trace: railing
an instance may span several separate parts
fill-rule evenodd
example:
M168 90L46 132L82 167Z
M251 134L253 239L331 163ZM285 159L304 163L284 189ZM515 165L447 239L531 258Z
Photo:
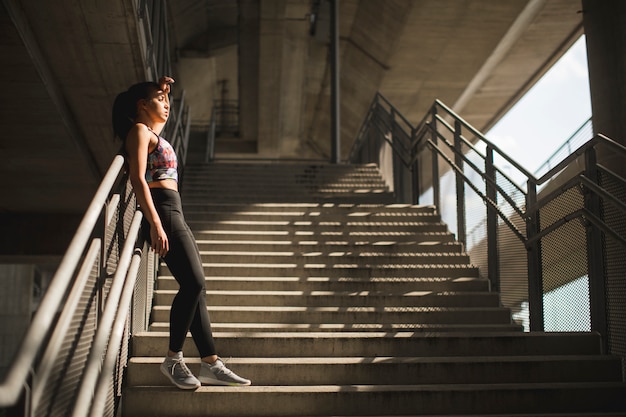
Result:
M545 162L538 167L534 172L534 176L539 176L549 170L564 158L573 153L575 149L584 144L589 138L593 136L593 129L592 120L590 117L551 155L547 158Z
M207 134L206 147L206 151L204 160L206 164L207 163L214 160L215 152L216 128L216 110L215 106L212 110L209 128Z
M138 21L141 27L139 31L140 45L144 59L146 75L146 79L151 80L157 80L160 76L172 74L170 55L167 15L167 8L165 0L134 0L134 5L137 12Z
M130 334L147 329L151 310L153 284L156 276L157 258L144 242L139 233L142 215L137 209L135 196L124 172L124 158L119 154L113 161L84 216L24 335L20 346L0 386L0 414L27 416L58 415L112 417L117 415L124 373L129 350ZM139 27L139 43L145 65L146 79L154 79L171 74L165 0L134 0ZM189 115L183 90L180 98L172 101L172 114L165 131L180 159L179 170L184 169L189 133Z
M571 330L599 331L603 336L609 351L626 356L626 331L617 319L626 309L626 300L611 295L610 289L621 284L626 262L621 255L626 244L626 232L623 219L626 214L626 180L596 160L598 152L626 157L626 148L599 134L580 146L541 176L537 178L438 100L416 127L407 121L389 101L377 93L355 141L349 160L354 163L377 163L393 184L398 201L414 203L431 202L465 246L473 263L480 267L481 275L489 279L493 289L500 292L503 304L519 315L529 306L529 330L552 330L572 326ZM582 279L586 294L563 293ZM557 326L546 325L555 313L561 321ZM572 325L566 321L574 314L580 320Z
M239 136L239 104L238 100L230 99L221 99L217 100L214 100L213 115L215 122L215 137L222 136L235 137Z
M122 156L118 155L107 172L84 216L37 310L0 388L0 408L12 407L14 413L24 416L54 415L93 416L115 416L122 380L121 376L126 363L130 333L147 329L148 317L151 307L151 294L156 268L156 258L138 236L142 215L136 208L135 196L123 172L124 162ZM130 301L134 291L133 309Z
M229 100L221 99L215 101L211 113L211 117L206 139L205 156L204 161L209 162L213 160L215 155L215 143L217 137L238 137L240 133L239 118L239 107L238 100Z

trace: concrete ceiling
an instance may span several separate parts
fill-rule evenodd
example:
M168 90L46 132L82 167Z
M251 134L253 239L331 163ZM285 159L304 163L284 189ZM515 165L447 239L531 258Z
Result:
M53 1L3 0L0 7L0 54L3 58L0 72L5 97L0 106L0 127L4 136L0 143L3 162L0 171L9 188L0 201L0 213L80 213L87 205L120 143L113 140L110 125L110 106L116 94L147 75L142 59L135 0ZM481 130L493 125L583 32L578 0L340 0L342 153L344 157L376 91L382 91L413 123L420 120L435 98L440 98ZM188 91L196 125L202 126L212 100L220 95L215 82L224 77L231 77L231 88L239 99L246 134L258 143L258 157L328 157L330 132L327 43L310 35L310 0L173 0L168 3L169 34L176 86Z

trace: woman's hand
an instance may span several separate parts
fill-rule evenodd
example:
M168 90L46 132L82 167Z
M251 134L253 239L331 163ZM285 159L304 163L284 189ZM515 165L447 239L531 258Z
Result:
M159 256L164 257L169 250L169 243L168 238L162 226L157 226L153 225L150 227L151 247Z
M174 79L168 76L163 76L159 79L158 84L160 85L161 89L165 94L169 94L170 92L170 84L172 84L175 82Z

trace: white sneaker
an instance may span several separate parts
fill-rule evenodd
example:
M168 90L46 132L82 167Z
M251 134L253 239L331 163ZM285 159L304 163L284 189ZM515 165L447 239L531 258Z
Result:
M225 366L222 360L218 358L214 364L209 364L205 362L201 362L201 367L199 375L199 379L202 384L213 385L245 386L250 385L251 381L247 379L240 377Z
M182 352L178 352L174 357L166 357L160 367L161 372L170 379L170 381L180 389L195 389L201 386L200 382L192 373L184 362Z

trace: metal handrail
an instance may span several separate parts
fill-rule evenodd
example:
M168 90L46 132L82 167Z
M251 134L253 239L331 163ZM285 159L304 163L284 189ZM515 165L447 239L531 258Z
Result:
M588 230L587 243L590 282L592 282L592 327L605 336L607 323L601 311L604 298L602 276L604 257L595 252L602 249L602 234L625 246L626 240L604 223L601 204L610 205L622 216L626 215L626 205L617 197L599 185L599 175L609 175L620 190L626 191L626 180L614 174L596 161L596 148L608 149L626 158L626 147L599 133L564 158L539 178L527 170L439 100L435 100L429 111L418 125L414 126L381 94L377 93L359 130L349 157L349 163L387 163L380 157L382 146L388 146L393 150L392 167L382 167L381 172L393 172L394 191L399 202L411 202L418 205L422 192L431 186L433 203L441 212L439 159L445 162L445 168L440 172L452 172L456 179L458 241L466 245L465 187L469 187L486 205L486 219L482 226L487 232L481 239L486 243L487 269L493 290L500 291L500 270L498 256L498 237L500 225L504 225L526 247L531 330L543 330L541 239L573 219L580 219ZM538 221L541 210L573 188L580 191L584 198L584 207L546 225ZM539 195L538 188L555 178L583 157L585 169L553 192ZM496 157L518 171L525 180L524 189L494 163ZM425 175L419 170L422 163L431 163L431 175ZM466 170L478 175L477 182L468 177ZM507 191L497 181L505 181L513 191ZM470 157L470 152L484 167ZM514 214L516 219L508 218Z
M11 365L0 388L0 407L6 407L14 404L18 399L23 388L23 384L32 368L38 353L41 349L56 312L61 304L72 278L99 218L108 196L116 181L124 165L124 158L118 154L114 159L86 212L41 302L33 318Z
M93 417L102 417L106 401L107 389L107 379L113 372L123 336L128 314L128 310L131 305L133 294L142 254L138 248L136 248L132 257L120 298L119 305L109 340L105 358L104 359L100 376L96 384L96 391L94 397L90 415Z
M434 105L446 111L449 116L460 122L462 126L475 136L478 140L486 144L490 148L492 149L505 159L510 164L517 169L527 177L533 177L533 175L510 156L503 151L489 140L479 131L458 115L451 109L437 99Z
M86 317L92 307L79 305L79 301L87 294L92 294L95 285L86 286L93 276L94 266L98 265L96 287L103 286L110 279L109 291L94 299L94 305L102 299L104 306L97 318L94 340L88 339L88 358L82 369L79 379L74 380L71 390L77 392L69 406L74 416L85 416L102 417L106 401L111 401L110 392L111 382L116 361L126 361L120 354L125 327L128 321L132 299L137 280L140 276L138 270L140 262L154 260L154 254L148 256L138 248L146 247L139 233L143 215L137 208L132 190L127 189L128 179L123 175L124 158L118 154L114 159L86 212L37 310L0 388L0 407L11 407L17 404L21 395L25 394L25 410L35 410L50 401L51 378L59 378L58 370L52 371L61 358L73 358L63 345L73 334L69 334L70 324L78 317ZM117 260L111 258L110 245L118 242L122 248ZM113 277L109 279L108 268L102 268L102 259L107 259L107 265L115 267ZM146 270L151 277L142 281L146 286L155 280L156 271ZM123 211L132 214L132 220L126 229ZM123 200L115 193L118 188L126 192L127 200ZM106 228L116 231L107 237ZM144 309L148 308L149 300L145 300ZM63 369L61 375L66 375L67 369Z
M556 150L547 158L545 162L540 165L534 172L536 176L546 167L550 167L553 160L557 160L564 150L569 155L572 151L572 144L579 146L581 141L585 141L594 134L592 134L593 129L592 118L590 117Z
M112 344L110 337L116 317L120 311L127 315L129 305L121 304L121 295L125 287L135 245L143 216L141 211L136 211L127 235L135 238L127 239L122 250L117 269L112 281L103 311L101 315L99 324L85 368L80 388L75 402L72 417L83 417L87 415L92 403L92 397L96 389L98 380L102 374L101 366L103 356L106 352L114 350L116 355L120 344ZM134 282L134 278L127 281Z

